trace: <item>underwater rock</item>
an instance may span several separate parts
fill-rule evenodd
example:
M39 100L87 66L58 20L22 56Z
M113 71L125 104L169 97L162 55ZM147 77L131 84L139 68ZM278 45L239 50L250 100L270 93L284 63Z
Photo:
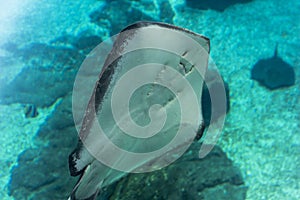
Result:
M70 92L65 96L57 106L57 107L55 111L51 116L52 117L47 118L46 122L47 126L48 127L52 130L56 130L55 129L59 130L72 126L74 126L74 122L72 112L72 93ZM39 132L39 136L43 138L42 134L43 130L42 130L40 131Z
M243 3L248 3L252 1L253 0L186 0L186 4L188 7L195 8L199 9L204 10L210 9L222 12L223 11L227 8L233 5Z
M42 199L46 200L61 199L67 199L69 193L76 181L69 176L68 166L66 160L70 152L74 147L74 145L77 141L77 132L74 126L73 120L68 111L72 106L71 99L65 99L61 102L53 113L41 127L35 139L47 145L25 150L18 158L18 165L13 168L11 174L11 180L9 186L10 195L17 199L27 199L38 200ZM68 95L69 98L72 96Z
M3 43L5 44L1 45L1 48L7 51L12 52L16 52L18 48L17 44L16 44L12 42L6 42L8 43Z
M73 46L80 50L88 49L91 50L99 44L101 43L102 39L98 36L92 35L94 36L84 36L80 37L75 41L73 42Z
M160 21L167 23L168 23L172 24L173 22L173 18L175 15L175 14L171 6L169 1L159 1L160 15L159 14Z
M109 3L108 3L103 7L102 7L95 11L90 14L90 18L91 22L96 24L102 28L107 28L105 29L110 30L110 34L111 36L116 34L120 32L122 28L127 26L137 21L143 21L141 20L150 21L154 21L156 20L141 11L137 9L132 7L130 2L126 1L122 1L122 4L118 1L114 1ZM130 17L125 17L129 14L130 12ZM119 16L123 16L124 17L119 17Z
M28 199L37 200L42 199L46 200L61 199L67 199L68 193L75 181L75 180L68 178L68 171L66 163L62 161L64 161L68 153L70 147L68 148L62 144L56 147L52 146L40 148L34 148L28 149L21 154L18 159L18 165L13 168L11 174L11 179L9 185L9 194L15 198L13 199ZM57 137L63 138L58 133ZM66 137L70 138L70 134Z
M242 200L246 198L247 187L245 185L240 172L226 156L224 152L217 146L203 159L197 158L198 154L200 143L193 143L188 151L184 155L171 165L160 170L149 173L135 174L131 174L119 181L115 187L114 191L110 198L111 200L116 199L122 200L131 199L171 199L178 200L185 199L196 200L198 199L209 200L213 199L218 200L228 199L235 200ZM103 192L100 196L104 195Z
M52 176L50 171L45 172L50 176L46 178L44 173L41 173L43 172L37 169L40 169L45 163L41 162L37 162L36 158L40 158L39 152L34 149L28 149L21 154L18 159L18 163L20 163L20 167L14 167L12 171L12 177L10 186L10 190L12 191L16 189L17 187L22 186L26 188L30 191L36 190L39 188L51 183L56 179ZM24 171L28 173L25 175ZM31 173L29 172L34 172L35 173Z
M258 81L260 84L271 90L277 89L279 88L291 86L295 84L295 73L293 67L284 61L282 58L278 57L277 52L277 46L274 53L274 56L271 58L259 60L253 67L251 71L251 79Z
M15 57L20 57L25 66L21 72L11 82L6 85L1 85L0 102L7 104L14 103L33 104L39 107L51 106L58 98L62 97L72 90L77 71L84 58L84 56L73 49L64 47L49 46L45 44L35 43L21 49L14 53Z
M0 66L1 68L6 67L10 67L14 62L13 63L13 58L12 58L9 56L0 56Z

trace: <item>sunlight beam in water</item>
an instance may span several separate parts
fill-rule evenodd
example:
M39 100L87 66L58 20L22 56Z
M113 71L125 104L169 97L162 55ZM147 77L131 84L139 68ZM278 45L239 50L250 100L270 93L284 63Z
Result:
M11 34L18 31L16 29L21 27L17 27L16 24L17 21L22 15L26 9L25 5L26 6L31 1L27 0L22 1L16 0L8 0L10 1L4 0L0 0L0 44L6 43L8 39Z

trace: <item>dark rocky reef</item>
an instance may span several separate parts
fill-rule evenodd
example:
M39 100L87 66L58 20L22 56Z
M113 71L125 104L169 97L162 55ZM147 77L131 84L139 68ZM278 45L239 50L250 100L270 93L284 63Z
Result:
M173 22L173 18L175 15L174 11L173 11L169 1L159 1L160 15L159 17L161 22L169 23L172 24Z
M90 18L91 22L96 24L101 27L110 30L110 36L114 35L118 33L125 27L138 21L159 21L169 23L173 23L173 18L175 14L171 7L170 3L167 1L160 1L157 9L152 1L135 1L134 0L135 4L140 4L140 6L149 9L153 10L160 9L157 11L159 14L158 18L154 18L150 16L141 10L137 9L132 5L132 1L123 0L121 4L119 1L111 1L104 6L95 11L90 14ZM110 14L114 12L114 15Z
M199 9L204 10L210 9L222 12L223 11L229 7L235 5L235 4L248 3L252 1L253 0L186 0L186 4L188 7L195 8Z
M51 106L58 98L65 96L68 92L72 90L74 80L80 65L84 59L84 55L80 54L76 49L65 47L58 47L45 44L35 43L13 51L12 56L19 59L25 66L21 72L10 83L1 85L1 91L0 95L1 103L9 104L12 103L33 104L39 107Z
M90 18L91 22L96 24L99 26L107 29L110 30L110 34L111 36L116 34L120 32L123 28L137 21L146 20L150 21L154 21L154 19L141 11L132 7L130 2L124 0L121 4L119 1L112 1L104 6L98 9L100 10L96 10L90 14ZM110 13L114 13L113 15Z
M69 92L72 91L75 78L78 70L86 55L102 41L100 37L93 35L85 34L81 34L78 36L62 36L52 41L51 44L34 43L23 47L19 47L12 43L8 43L0 47L11 54L0 60L0 65L6 66L10 65L11 67L16 60L24 65L22 71L9 83L0 83L0 102L6 104L14 103L31 104L40 107L47 107L53 104L58 98L63 97Z
M245 199L247 188L244 183L238 168L234 167L232 162L227 158L225 154L219 147L215 147L204 159L198 159L198 154L200 143L193 143L189 150L179 159L171 165L161 170L149 173L135 174L131 174L121 180L113 186L114 190L109 198L111 200L116 199L120 200L133 199L142 199L146 200L155 199L172 199L176 200L187 199L191 200L195 199L209 200L213 199L218 200L228 199L235 200L240 200ZM105 192L99 196L105 195L107 196Z
M84 35L78 38L74 41L73 40L72 45L76 48L80 50L84 50L88 49L90 51L95 47L102 42L102 41L101 37L94 35L90 35L84 36Z
M77 132L74 126L71 109L72 109L71 100L71 93L62 100L62 101L57 107L55 112L47 120L38 133L35 139L38 144L39 148L34 148L28 149L21 154L18 159L18 165L13 168L9 188L10 195L14 197L16 200L21 199L29 199L36 200L40 199L49 200L55 199L60 200L67 199L70 192L73 186L77 181L69 175L69 172L67 159L70 152L73 149L77 142Z

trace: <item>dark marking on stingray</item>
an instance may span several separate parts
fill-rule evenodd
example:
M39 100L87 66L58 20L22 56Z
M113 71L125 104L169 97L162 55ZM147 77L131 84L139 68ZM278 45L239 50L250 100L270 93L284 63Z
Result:
M87 122L82 124L81 130L79 135L81 140L84 140L87 135L86 134L87 130L91 128L94 116L94 111L98 112L98 111L101 107L102 101L105 94L111 81L113 75L116 67L121 56L118 56L111 64L109 59L106 59L103 69L99 76L99 80L97 82L92 96L89 102L89 105L95 105L94 110L88 108L85 114L85 118L91 119L92 120L87 120Z
M198 130L197 131L196 138L195 136L195 141L197 141L201 139L203 135L204 131L206 127L204 121L203 121L200 126Z
M79 169L76 167L76 163L80 158L80 152L81 152L80 150L82 149L83 145L81 140L78 140L78 142L77 146L71 154L70 154L68 159L69 163L69 171L71 176L75 176L82 175L85 168Z
M185 57L188 52L189 51L185 51L182 55L182 57Z
M284 61L282 58L278 57L277 52L277 45L274 54L275 55L271 58L259 60L253 67L251 71L251 79L258 81L260 84L271 90L277 89L279 88L291 86L295 84L295 73L293 67Z

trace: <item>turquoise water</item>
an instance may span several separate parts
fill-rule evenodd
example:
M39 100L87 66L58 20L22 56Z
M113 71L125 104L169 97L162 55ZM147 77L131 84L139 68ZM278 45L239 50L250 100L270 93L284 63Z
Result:
M224 199L300 199L300 133L300 93L299 89L300 65L300 4L298 0L285 1L281 0L227 1L233 3L217 4L213 1L209 3L200 3L194 0L180 0L104 1L88 0L75 2L55 0L51 1L8 1L0 0L0 141L1 145L0 158L0 199L67 199L77 179L68 174L68 156L76 146L77 136L72 114L72 92L75 76L86 55L100 42L119 32L128 25L141 20L164 22L188 29L209 38L211 49L210 54L230 91L230 109L217 145L225 154L219 154L228 160L233 160L226 168L224 163L224 178L226 173L233 170L242 181L232 182L234 173L222 182L222 177L197 193L193 190L194 186L201 183L205 180L209 181L213 177L198 177L197 181L185 177L183 182L178 181L171 184L164 184L166 180L183 173L192 173L205 164L187 164L185 170L176 171L175 175L168 170L156 181L162 185L155 185L156 175L150 175L149 191L133 182L140 177L128 177L130 184L123 180L116 186L103 191L99 199L117 199L123 195L125 199L132 199L131 193L144 191L144 199ZM291 86L271 90L251 78L252 67L261 59L268 59L273 57L277 45L277 56L291 66L295 74L295 83ZM223 168L218 165L214 167L220 172ZM146 195L152 192L159 196ZM147 181L147 175L140 180ZM213 160L211 165L205 165L214 168ZM121 185L126 189L121 192Z

